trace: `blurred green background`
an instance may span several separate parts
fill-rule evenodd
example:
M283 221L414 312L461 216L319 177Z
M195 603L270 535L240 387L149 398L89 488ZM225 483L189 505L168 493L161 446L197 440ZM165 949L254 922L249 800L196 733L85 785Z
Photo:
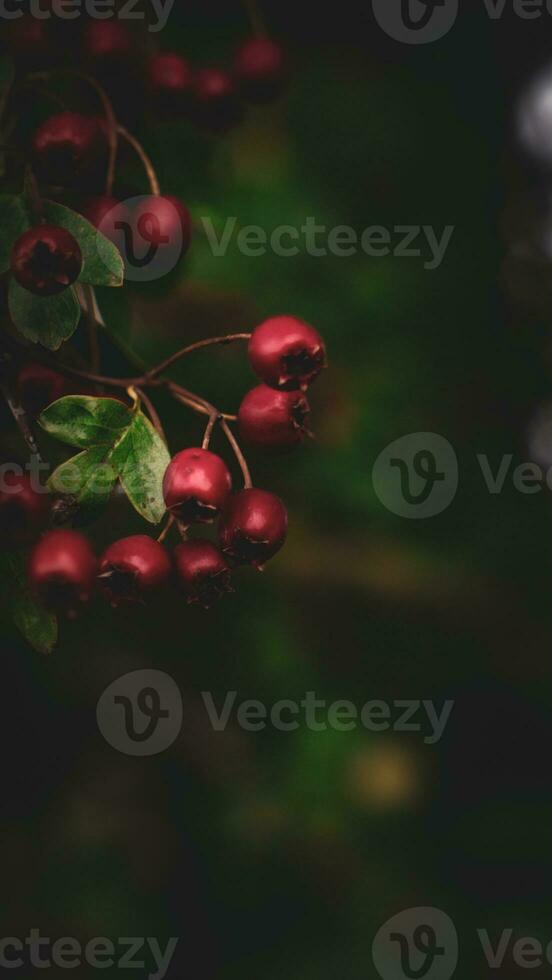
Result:
M488 494L476 455L485 453L494 472L504 454L513 454L513 466L530 458L526 428L549 394L548 265L516 250L546 193L520 160L510 133L514 94L538 62L552 52L552 23L488 19L482 4L462 11L454 29L440 42L411 49L385 38L365 3L325 10L266 3L266 19L291 52L295 72L287 96L273 107L250 111L243 125L222 140L204 137L186 123L160 123L138 112L132 123L157 165L163 188L222 229L227 216L270 230L314 216L320 225L456 227L442 266L429 272L420 258L242 256L233 242L224 258L214 257L200 228L183 268L158 284L98 295L105 316L148 363L204 336L252 328L266 316L287 311L314 323L327 340L331 366L311 393L316 441L291 457L250 456L255 481L283 496L290 510L290 543L262 575L243 573L236 593L205 614L169 595L151 607L118 612L99 605L63 628L59 650L44 660L4 630L1 729L3 788L1 809L2 935L25 936L33 926L52 937L178 936L181 940L167 977L363 980L376 975L370 950L376 930L388 917L410 906L438 906L453 918L461 938L460 976L489 976L475 928L552 939L550 887L552 810L546 746L550 740L550 494L521 495L507 479L502 494ZM270 704L314 691L323 700L455 700L442 741L428 746L422 734L353 732L246 733L232 720L225 732L213 732L201 698L205 690L221 705L228 690ZM158 668L175 678L183 694L186 715L179 740L163 754L151 759L128 759L103 742L94 720L97 699L113 679L138 668ZM417 430L440 433L455 447L461 483L453 505L432 520L408 521L388 512L374 493L371 474L375 458L391 441ZM180 4L160 42L202 62L226 57L248 28L238 4ZM175 370L174 377L232 411L253 381L242 348L197 355ZM158 397L173 451L195 443L202 433L202 421ZM94 533L98 546L142 526L118 499ZM104 368L120 374L125 362L105 346ZM128 163L128 185L140 188L140 174ZM4 432L4 446L22 454L14 438ZM506 959L501 976L520 975Z

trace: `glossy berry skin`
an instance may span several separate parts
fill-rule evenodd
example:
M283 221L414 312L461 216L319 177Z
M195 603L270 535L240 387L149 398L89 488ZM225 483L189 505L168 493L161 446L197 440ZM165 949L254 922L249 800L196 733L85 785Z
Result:
M180 55L169 52L162 52L153 56L148 63L148 77L150 90L155 101L156 108L167 114L177 114L185 111L189 108L193 79L193 74L190 64Z
M251 365L256 374L269 386L284 390L305 389L314 381L326 365L326 350L322 339L314 328L297 318L290 316L281 316L269 319L259 326L253 333L249 343L249 357Z
M97 569L97 561L88 540L80 533L70 530L58 530L47 533L38 543L30 556L28 572L31 587L42 602L53 611L75 614L79 605L88 601L92 597Z
M222 552L232 564L251 564L259 568L279 551L286 539L288 523L287 512L281 500L274 494L255 488L247 488L231 496L222 514L219 529L219 534Z
M62 112L47 119L35 132L32 143L32 150L34 162L37 172L44 181L56 185L75 185L88 178L100 159L106 147L105 132L98 119L73 112Z
M285 84L287 75L285 54L281 46L271 39L258 37L246 41L237 52L234 64L234 75L239 84L241 93L249 102L262 104L272 101L280 92Z
M230 567L219 549L213 544L206 540L189 540L177 546L173 554L176 574L178 583L183 590L189 604L199 604L208 609L216 600L226 593L232 591L230 582L231 572Z
M247 393L240 406L238 417L241 434L247 442L260 448L279 449L291 448L303 442L308 433L306 425L310 412L308 401L301 391L280 391L265 385L260 385Z
M9 550L31 544L45 528L49 520L51 499L47 493L41 492L34 488L29 477L25 474L16 474L9 472L2 475L0 490L0 550Z
M134 224L142 239L160 248L174 248L181 236L183 255L189 249L192 235L192 217L186 205L176 197L171 195L152 196L143 199L135 210L133 217Z
M193 81L193 88L194 116L201 127L215 133L225 132L241 121L243 113L243 108L240 101L237 86L229 73L221 69L215 68L207 68L197 72Z
M210 451L199 448L191 448L178 453L172 460L165 474L163 484L164 499L167 507L177 519L187 524L197 523L210 523L214 521L224 506L231 491L231 478L229 470L222 459Z
M143 601L148 596L160 589L168 581L171 571L171 563L168 553L162 545L147 535L136 535L118 541L109 546L100 559L99 578L102 590L113 606L117 606L123 603Z
M82 269L82 254L76 239L65 229L52 225L39 225L23 233L13 246L11 257L11 270L16 280L22 287L39 296L52 296L63 291L76 281Z
M68 385L66 379L56 371L46 366L31 362L22 368L17 377L17 390L19 399L27 412L32 417L36 417L49 405L68 393Z

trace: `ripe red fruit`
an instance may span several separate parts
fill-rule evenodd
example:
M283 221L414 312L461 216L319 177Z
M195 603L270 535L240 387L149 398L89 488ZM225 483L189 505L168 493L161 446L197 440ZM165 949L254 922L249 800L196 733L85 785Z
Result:
M306 425L310 412L308 401L301 391L280 391L265 385L260 385L248 392L242 402L238 414L240 429L243 436L250 444L264 448L286 448L294 446L302 442L308 433Z
M171 564L168 553L162 545L147 535L136 535L119 540L107 548L100 560L99 576L103 592L114 607L126 602L134 602L141 601L164 585L168 580L171 570Z
M219 549L213 544L206 540L189 540L176 547L174 554L175 565L178 582L182 587L189 603L196 603L208 608L225 593L232 591L230 583L231 572L230 567Z
M290 316L282 316L269 319L259 326L253 333L249 343L249 358L254 371L269 386L285 390L294 390L298 388L305 388L313 382L326 365L326 350L322 339L314 328L297 318Z
M177 519L189 524L196 522L203 523L211 523L216 518L223 507L231 491L231 478L229 470L222 459L210 451L199 448L191 448L178 453L172 460L165 474L163 484L164 499L167 507Z
M193 73L190 65L182 56L169 52L162 52L153 56L148 63L148 78L151 91L156 103L156 108L168 114L184 112L189 106L189 101L192 87Z
M285 84L287 72L285 55L281 46L271 39L258 37L247 40L238 51L234 63L234 73L244 97L250 102L263 104L270 101L276 97Z
M194 114L199 125L206 129L216 133L225 131L231 128L242 119L243 109L239 99L238 89L229 73L221 69L210 68L198 71L195 76L193 82Z
M119 64L131 56L133 46L131 33L121 21L115 18L103 20L92 20L86 27L84 34L84 48L86 56L95 62L104 63Z
M281 500L274 494L254 488L247 488L231 496L223 512L219 527L220 542L223 553L231 562L238 564L250 564L260 567L280 550L286 540L288 523L287 512Z
M29 477L25 474L16 474L8 472L2 475L0 482L0 549L7 550L24 546L33 542L41 531L45 528L49 518L51 501L49 495L34 488Z
M48 533L36 545L30 557L28 573L31 586L37 595L46 606L55 611L65 611L71 614L75 613L79 605L88 601L93 592L97 567L97 561L88 540L80 533L69 530L56 530Z
M23 367L17 377L17 390L19 399L29 415L36 417L50 404L60 398L67 393L68 387L66 379L56 371L46 366L31 362Z
M87 177L100 160L106 146L104 130L98 119L73 112L62 112L47 119L35 132L32 143L33 158L37 172L42 179L54 185L67 184L73 185L81 182L83 178Z
M141 200L134 213L134 223L142 239L160 248L174 248L182 235L182 255L186 253L190 245L192 233L192 217L186 205L176 197L170 195L156 196L152 195Z
M82 253L76 240L66 229L52 225L40 225L26 231L16 241L13 247L11 257L11 270L18 283L32 293L43 296L51 296L63 291L76 281L82 269Z

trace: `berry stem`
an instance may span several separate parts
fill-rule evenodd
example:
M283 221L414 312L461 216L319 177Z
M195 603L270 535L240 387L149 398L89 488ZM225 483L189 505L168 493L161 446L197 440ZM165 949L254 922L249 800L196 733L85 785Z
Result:
M83 285L82 290L84 303L86 307L85 315L88 332L89 355L91 371L96 374L99 373L101 363L98 330L98 324L94 314L94 297L92 287L88 285Z
M141 143L124 127L120 125L117 128L119 135L133 148L143 164L149 183L152 196L160 196L161 192L160 185L155 169L151 160Z
M174 523L174 516L171 514L169 514L165 525L157 539L157 542L161 544L165 541Z
M202 444L202 449L207 450L209 447L214 428L216 424L219 419L219 413L212 413L207 426L205 432Z
M43 206L36 177L30 165L27 165L24 173L24 193L34 222L38 224L44 221Z
M167 445L167 439L161 420L157 411L151 400L145 391L141 388L137 387L136 390L140 398L146 407L148 414L153 425L166 445Z
M234 435L225 419L221 417L221 426L235 455L243 474L244 480L244 489L250 489L253 485L249 468L245 458Z
M268 31L265 21L258 4L257 0L243 0L244 6L248 15L253 33L258 37L264 38L268 36Z
M7 370L11 364L11 359L9 355L3 354L0 357L0 368L1 372L0 389L3 395L9 410L12 415L21 435L31 454L41 463L41 458L38 447L24 408L20 403L14 392L12 384L7 375Z
M158 365L146 373L146 378L151 379L164 372L180 359L197 350L216 345L226 345L241 340L249 340L252 335L248 333L236 333L203 340L188 346L176 352Z

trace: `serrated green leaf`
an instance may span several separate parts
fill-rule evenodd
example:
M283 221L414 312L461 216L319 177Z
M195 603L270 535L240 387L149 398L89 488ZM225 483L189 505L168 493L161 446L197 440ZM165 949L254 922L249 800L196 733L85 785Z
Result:
M108 461L111 447L100 446L88 449L60 465L49 478L47 486L51 492L71 496L79 506L79 522L96 519L99 513L108 503L117 479L117 474Z
M67 444L88 450L60 466L49 480L49 488L65 494L75 496L87 506L105 502L112 490L114 481L118 478L132 505L143 518L153 524L160 523L166 511L162 490L163 477L170 460L169 452L157 431L141 411L130 409L115 399L80 396L68 396L50 405L39 418L40 425L52 436Z
M22 197L11 195L0 195L0 274L6 273L10 267L12 247L15 241L30 225L29 216Z
M12 278L9 285L8 303L10 315L14 324L20 333L28 339L53 351L57 350L76 331L80 318L80 307L73 288L69 288L52 297L40 297L24 289Z
M157 524L163 519L166 509L163 497L162 484L164 474L170 461L170 456L166 446L159 434L144 414L140 412L134 415L131 425L111 453L110 460L132 505L143 518L153 524Z
M78 242L83 256L83 265L78 281L89 285L113 287L123 286L124 264L119 252L115 246L81 215L62 205L49 201L44 201L43 205L45 218L50 223L61 226L70 232Z
M132 411L120 401L112 398L101 398L77 395L65 397L51 404L39 417L39 424L53 437L69 445L81 448L88 448L102 445L112 447L130 425L132 418Z
M37 603L33 597L27 583L25 556L19 553L2 553L0 557L0 566L5 587L2 593L4 614L9 615L15 625L32 647L40 653L50 654L56 646L58 638L58 625L56 617Z

